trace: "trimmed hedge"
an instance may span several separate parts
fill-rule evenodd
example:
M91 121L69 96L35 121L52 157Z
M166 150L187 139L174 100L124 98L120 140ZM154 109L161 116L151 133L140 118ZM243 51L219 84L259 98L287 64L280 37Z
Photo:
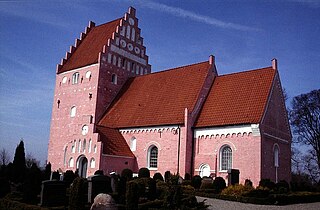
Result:
M22 210L20 209L27 210L48 210L48 208L38 207L40 206L35 205L31 205L23 203L21 203L17 201L10 200L6 198L2 198L1 200L0 198L0 209L13 210Z

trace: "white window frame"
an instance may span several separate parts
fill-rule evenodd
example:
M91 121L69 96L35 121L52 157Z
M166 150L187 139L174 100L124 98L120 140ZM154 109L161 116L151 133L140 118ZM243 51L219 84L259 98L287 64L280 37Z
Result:
M219 161L219 165L220 171L225 172L229 169L232 169L233 163L233 151L231 147L232 146L225 144L227 145L223 145L220 150L220 153L219 157L220 155ZM227 165L225 169L223 166L223 162L225 157L223 157L224 155L223 153L225 149L227 149L228 147L231 151L231 157L227 157L227 158L231 158L231 161L227 161L231 163L227 163Z
M79 72L75 72L72 76L72 84L77 84L79 81L79 76L80 76Z
M158 166L158 162L159 158L158 160L159 154L159 150L157 146L153 145L151 145L148 150L148 168L152 170L157 170ZM152 155L151 153L154 148L156 148L157 152L156 157L156 168L153 164L151 167L151 162L152 162L151 158L155 158L150 155Z

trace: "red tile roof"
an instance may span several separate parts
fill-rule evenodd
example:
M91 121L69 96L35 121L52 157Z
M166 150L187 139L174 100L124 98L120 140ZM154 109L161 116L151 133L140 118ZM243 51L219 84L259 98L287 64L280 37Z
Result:
M201 127L218 126L239 124L252 123L257 123L261 121L272 85L273 80L276 74L276 71L270 67L243 72L220 76L216 78L195 125L197 127Z
M200 63L160 72L150 74L129 79L120 92L112 105L99 123L104 126L116 128L147 126L161 125L180 124L184 124L184 111L186 107L190 111L192 111L194 107L200 91L209 71L211 70L211 65L207 62Z
M61 73L73 69L93 64L98 62L99 53L103 50L103 46L107 44L108 39L112 37L112 33L116 31L116 27L119 25L121 18L120 18L113 21L94 27L90 30L86 36L70 57L58 72Z
M100 126L97 126L97 130L100 135L100 140L103 144L103 154L119 156L131 157L135 157L131 150L130 149L124 138L118 130Z

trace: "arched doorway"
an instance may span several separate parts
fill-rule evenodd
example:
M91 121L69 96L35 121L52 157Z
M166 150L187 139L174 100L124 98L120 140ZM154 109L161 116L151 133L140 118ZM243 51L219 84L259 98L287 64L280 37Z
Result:
M78 172L80 177L86 178L87 176L87 171L88 161L86 157L84 156L80 156L78 159L77 166Z

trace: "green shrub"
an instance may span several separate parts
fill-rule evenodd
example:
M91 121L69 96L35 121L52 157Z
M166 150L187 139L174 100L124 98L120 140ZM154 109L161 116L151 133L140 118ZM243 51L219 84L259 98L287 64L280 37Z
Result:
M194 177L193 175L191 182L192 186L196 189L199 189L201 185L202 179L199 175L195 175Z
M65 181L68 187L70 186L70 185L76 177L76 176L72 170L67 170L64 174L63 179L64 183Z
M273 182L269 179L263 179L259 182L259 186L262 187L267 188L271 190L275 189L275 183Z
M158 172L154 174L153 178L155 181L159 180L164 181L163 176L162 177L161 173Z
M256 187L258 188L254 189L247 194L245 195L248 197L262 198L266 198L268 197L270 193L270 189L266 187Z
M163 200L165 198L166 194L167 193L169 188L169 184L163 181L159 180L157 180L156 185L156 195L157 199Z
M280 181L277 183L276 183L275 187L277 192L280 193L288 193L289 191L289 186L288 182L284 181L286 180L282 180Z
M188 173L186 173L184 177L184 180L191 180L191 175Z
M138 177L141 178L150 178L150 172L148 168L140 168L138 173Z
M226 184L225 180L221 177L216 177L213 182L213 188L219 193L224 189L226 188Z
M251 186L246 185L248 186L246 186L241 184L235 184L237 185L233 185L226 187L228 188L223 189L221 193L222 195L239 196L244 196L251 192L251 191L255 189Z
M4 197L6 194L10 193L11 189L10 187L10 183L8 179L5 177L0 177L0 198Z
M253 184L251 180L250 179L246 179L245 182L244 186L245 184L245 186L249 186L253 187Z
M138 185L134 180L127 183L126 200L126 209L129 210L134 210L138 209L139 194L137 193L139 189Z
M85 207L86 202L86 198L85 196L87 192L86 191L85 184L85 180L82 178L79 177L75 178L72 184L70 189L69 206L69 210L83 210Z
M165 181L166 182L168 182L171 176L171 172L170 171L166 171L164 175Z
M138 184L138 192L135 193L138 193L139 197L146 198L149 200L154 200L156 197L156 181L151 178L140 178L133 180L133 181Z
M203 190L208 189L214 189L214 187L213 183L208 182L204 182L202 181L200 188L201 189Z
M195 188L190 185L181 185L182 192L183 194L194 195L195 191Z
M123 169L121 173L121 177L126 179L128 181L132 180L133 176L133 171L130 169Z

